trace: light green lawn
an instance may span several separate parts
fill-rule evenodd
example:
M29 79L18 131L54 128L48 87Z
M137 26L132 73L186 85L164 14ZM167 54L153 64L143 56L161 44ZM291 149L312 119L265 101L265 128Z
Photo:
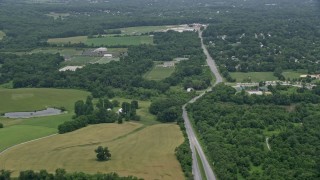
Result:
M66 55L69 56L81 55L82 54L82 50L78 50L74 48L39 48L32 50L31 53L48 53L52 54L59 53L64 56Z
M63 62L62 64L65 65L72 66L76 66L83 65L91 63L95 63L101 59L101 57L97 57L85 56L75 56L73 57L69 60Z
M168 67L154 66L154 68L150 71L145 74L144 77L149 80L160 80L164 79L168 77L174 72L175 68L173 67Z
M2 38L5 37L6 34L2 31L0 31L0 40L4 39Z
M132 45L149 44L153 44L153 37L149 36L122 36L118 37L106 36L108 37L95 38L91 38L86 41L85 44L89 45L102 46L107 46L124 45Z
M277 79L273 74L273 72L250 72L246 73L240 72L234 72L230 73L231 77L236 79L237 82L242 82L246 79L248 79L250 78L252 82L268 81L277 80Z
M87 40L88 39L87 36L77 36L73 37L61 38L56 38L48 39L48 43L57 44L65 44L72 43L70 44L81 43L85 43Z
M59 107L63 106L69 111L73 111L74 107L74 102L80 99L84 99L90 94L84 91L78 90L66 89L32 88L10 89L6 89L0 88L0 113L22 111L32 111L45 109L47 107Z
M177 25L175 26L142 26L134 27L120 28L120 29L122 33L122 34L131 35L147 33L157 31L165 30L169 28L176 27L177 27Z

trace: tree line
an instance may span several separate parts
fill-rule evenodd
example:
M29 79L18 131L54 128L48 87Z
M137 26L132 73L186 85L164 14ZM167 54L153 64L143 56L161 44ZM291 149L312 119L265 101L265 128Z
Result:
M320 129L318 124L319 108L318 102L313 102L303 98L289 103L277 103L278 95L268 95L272 101L268 101L262 96L253 95L249 96L244 93L237 93L230 87L221 84L212 89L213 91L205 95L196 102L187 107L194 121L197 130L207 150L207 154L213 164L215 172L220 179L237 179L240 177L246 179L316 179L320 176L319 171L320 160L317 151L319 148L319 137L317 133ZM267 148L266 138L269 138L269 144L272 149ZM313 94L318 97L313 89L306 93Z

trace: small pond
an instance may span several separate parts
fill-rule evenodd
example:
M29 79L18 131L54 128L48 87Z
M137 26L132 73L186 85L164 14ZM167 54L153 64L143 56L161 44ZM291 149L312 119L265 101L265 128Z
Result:
M4 117L11 118L24 118L39 117L55 115L58 115L62 113L63 112L59 109L51 108L47 108L47 109L39 111L29 112L12 112L6 113L5 112Z

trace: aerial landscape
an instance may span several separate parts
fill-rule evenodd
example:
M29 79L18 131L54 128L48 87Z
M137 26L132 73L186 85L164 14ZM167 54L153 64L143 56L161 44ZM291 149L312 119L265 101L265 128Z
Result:
M0 0L0 180L112 180L248 180L320 180L320 1L313 0L93 0Z

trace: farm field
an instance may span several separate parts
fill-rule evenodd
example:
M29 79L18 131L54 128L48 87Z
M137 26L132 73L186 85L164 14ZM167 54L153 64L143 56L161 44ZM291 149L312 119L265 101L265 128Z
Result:
M0 130L0 152L7 148L20 143L50 135L56 133L57 133L57 129L58 125L63 123L63 122L71 119L73 114L61 114L63 115L53 116L43 117L24 119L12 119L0 118L0 122L4 124L5 128Z
M308 70L299 70L295 71L287 71L283 72L283 76L287 79L288 78L292 79L295 78L300 78L300 75L304 74L308 74L307 71Z
M0 40L2 40L5 35L6 34L2 31L0 31Z
M88 39L87 36L75 36L75 37L59 38L48 39L48 43L57 44L66 44L70 43L72 44L81 43L85 43L87 40Z
M142 26L134 27L120 28L121 32L122 34L131 35L137 35L141 34L146 33L157 31L167 30L169 28L178 27L178 25L172 25L170 26Z
M0 117L0 123L4 124L4 128L0 130L0 151L16 144L45 136L56 133L58 125L63 122L71 119L74 110L74 102L80 99L85 99L89 93L84 91L76 90L48 89L43 88L41 89L28 88L16 89L4 89L0 88L0 113L23 111L32 111L44 109L47 107L65 107L69 113L53 116L41 117L25 119L12 119Z
M94 125L69 133L50 137L18 146L0 155L0 169L5 168L13 172L13 176L17 176L19 171L27 169L39 170L45 167L48 171L52 172L57 168L63 168L69 171L80 171L90 173L103 172L101 173L116 172L121 175L131 175L146 179L185 179L180 166L175 156L173 151L185 140L177 124L161 124L150 126L146 126L136 123L126 123L124 124L106 124ZM106 162L96 162L94 150L99 146L108 146L112 155L111 160Z
M231 75L231 77L236 79L236 82L242 82L246 79L248 79L250 78L252 82L269 81L277 80L277 76L276 78L273 74L273 72L250 72L246 73L240 72L233 72L229 74Z
M273 75L273 72L250 72L246 73L240 72L230 72L230 75L237 80L235 81L238 82L242 82L246 79L250 78L252 82L267 81L271 81L278 80L278 78ZM300 77L300 75L308 73L304 70L299 70L297 71L285 71L282 73L283 75L286 79L289 78L291 79Z
M42 88L32 88L10 89L6 89L0 88L0 113L22 111L32 111L45 109L47 107L65 107L69 112L73 111L74 102L80 99L85 99L89 93L84 91L78 90L64 89Z
M87 36L75 36L77 37L59 38L50 39L49 38L48 43L57 44L66 44L70 43L72 44L79 43L83 43L87 45L102 46L109 46L124 45L122 46L130 45L149 44L153 44L153 37L149 36L121 36L117 37L113 36L108 36L97 38L87 38Z
M85 44L90 45L100 46L101 45L109 46L124 45L132 45L149 44L153 44L153 37L149 36L122 36L118 37L110 36L105 36L107 37L95 38L91 38L86 41Z
M149 80L156 80L156 81L164 79L168 77L174 72L175 68L173 67L168 67L154 66L153 69L145 74L144 77Z
M62 20L63 19L71 15L68 13L59 13L51 12L48 14L46 14L47 16L52 17L56 20L56 18L57 20L60 16Z
M48 53L52 54L59 53L63 56L70 56L81 55L83 50L82 49L70 48L64 48L61 47L57 48L38 48L31 51L30 53Z

